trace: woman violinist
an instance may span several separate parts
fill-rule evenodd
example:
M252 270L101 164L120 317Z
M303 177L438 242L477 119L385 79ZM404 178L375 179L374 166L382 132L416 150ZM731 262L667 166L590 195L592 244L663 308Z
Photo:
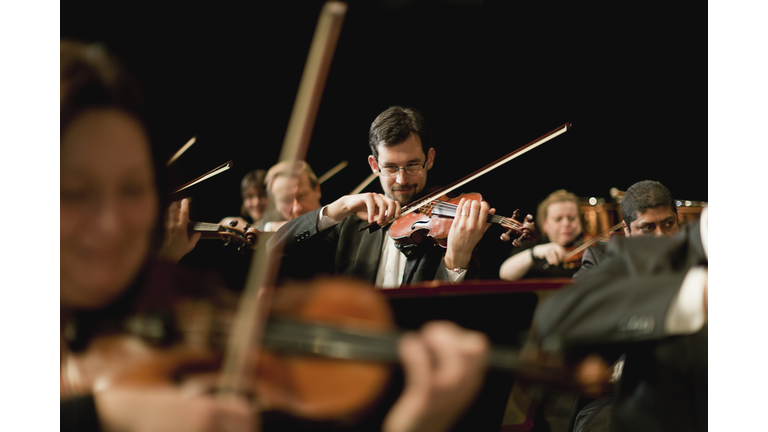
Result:
M152 152L147 128L135 88L109 57L96 47L62 41L61 46L60 311L61 365L72 354L65 336L75 315L83 311L107 310L142 288L140 282L154 256L160 232L162 191L158 160ZM400 354L405 366L406 384L404 392L387 415L383 426L386 431L444 431L470 403L483 380L488 342L482 334L464 330L450 323L429 324L420 333L401 339ZM171 385L142 386L126 384L91 390L77 396L69 396L67 379L62 368L61 430L86 431L258 431L257 414L244 398L236 397L221 399L205 394L189 394ZM182 206L179 219L186 219Z
M139 289L136 282L144 272L158 242L161 202L157 160L151 149L141 103L136 89L112 60L97 47L68 42L61 42L61 97L60 260L61 364L70 352L64 334L71 317L79 312L103 309L121 300L128 292ZM223 401L207 396L190 396L173 387L148 387L110 388L87 395L61 398L61 430L221 430L225 427L245 431L253 430L255 416L244 400L234 399ZM66 380L62 373L62 394L66 394Z
M578 197L574 194L562 189L551 193L537 208L536 222L543 235L535 242L523 242L523 247L514 249L512 255L500 266L500 279L515 280L523 278L572 277L579 268L566 269L561 264L568 249L580 241L582 237L582 229L578 206Z

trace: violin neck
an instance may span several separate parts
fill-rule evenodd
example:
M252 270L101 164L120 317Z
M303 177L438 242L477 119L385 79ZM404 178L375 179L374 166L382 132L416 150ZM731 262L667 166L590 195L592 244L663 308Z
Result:
M354 330L331 326L306 323L289 319L271 318L268 323L263 342L267 346L276 351L299 354L315 355L344 360L371 361L397 364L399 361L398 346L401 334L397 332L381 332ZM545 368L521 361L519 349L504 347L491 347L488 358L488 367L498 370L512 373L547 374L553 379L567 380L568 376L562 371L555 371L551 368Z
M187 226L187 232L198 232L202 234L200 238L220 238L219 232L220 234L222 227L220 224L213 223L199 222L189 222Z
M451 217L455 218L456 214L456 210L457 206L454 204L448 203L441 201L437 201L431 211L433 215ZM503 216L497 215L488 215L486 221L492 223L504 225L504 223L509 221L510 219Z

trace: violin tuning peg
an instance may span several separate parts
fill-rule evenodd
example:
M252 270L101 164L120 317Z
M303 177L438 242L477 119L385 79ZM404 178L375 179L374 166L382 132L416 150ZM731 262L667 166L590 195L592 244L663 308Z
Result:
M224 246L228 246L231 242L231 238L227 238L224 243Z
M230 221L229 224L232 227L236 227L238 223L238 221L234 219Z
M516 219L519 215L519 209L515 209L512 214L511 218L514 219Z

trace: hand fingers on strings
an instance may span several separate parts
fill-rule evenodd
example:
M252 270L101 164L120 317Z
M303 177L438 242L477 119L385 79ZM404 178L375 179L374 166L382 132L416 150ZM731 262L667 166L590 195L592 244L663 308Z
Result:
M484 223L486 229L491 225L487 221L489 214L493 214L495 212L494 208L492 213L489 205L486 201L482 201L478 203L479 207L478 208L478 216L477 223L482 227Z
M478 222L487 224L487 221L488 215L491 215L495 213L495 209L491 209L489 204L485 201L481 201L483 202L480 202L479 215L479 220Z
M486 349L488 342L480 333L464 330L452 323L443 321L428 323L423 330L422 338L435 356L437 365L436 373L436 383L441 386L454 387L460 383L473 366L477 366L482 360L482 356Z
M455 219L461 225L468 215L469 211L469 207L467 206L468 200L461 198L458 205L457 204Z
M399 350L400 356L403 362L405 377L407 384L410 388L423 390L428 389L428 385L430 380L432 359L425 344L422 342L417 334L410 332L402 336L399 346Z
M190 205L189 199L185 199L181 200L180 206L180 210L177 221L181 224L185 223L189 221Z
M470 200L465 207L467 207L467 211L468 215L466 222L467 222L467 226L470 230L475 227L480 216L480 203L474 200Z
M400 397L386 417L384 426L382 430L393 431L408 430L412 428L413 422L421 416L431 397L433 375L432 368L432 359L426 346L419 336L413 332L409 332L401 337L398 349L400 357L402 361L405 378L405 387Z

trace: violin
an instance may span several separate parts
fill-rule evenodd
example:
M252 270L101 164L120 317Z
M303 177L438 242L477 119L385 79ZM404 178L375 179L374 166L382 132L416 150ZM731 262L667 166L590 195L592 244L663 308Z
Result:
M449 198L444 195L407 214L394 221L389 231L390 235L395 241L398 248L410 248L416 246L426 239L442 247L447 249L447 237L456 214L456 209L461 199L482 201L482 196L478 193L467 193L455 198ZM515 219L519 216L519 210L515 210L511 218L497 215L488 215L487 222L498 224L507 229L507 235L514 231L519 237L513 240L514 247L520 247L522 240L529 239L534 240L539 236L531 215L527 215L522 223Z
M311 421L352 420L375 403L390 379L392 372L390 365L399 361L398 345L401 334L394 326L393 315L383 294L365 283L351 279L318 279L310 284L286 285L276 290L261 346L257 355L249 354L249 371L243 375L243 392L253 396L260 411L278 411ZM231 329L221 327L232 315L231 304L218 311L223 303L181 301L178 292L170 293L166 283L165 289L145 290L155 301L169 302L162 307L174 310L173 317L165 327L163 339L174 342L161 347L147 330L151 325L133 325L134 331L93 337L82 352L69 354L62 363L62 396L88 392L113 386L149 386L174 383L188 389L210 390L213 381L207 377L221 367L223 342ZM507 347L494 347L489 354L489 367L556 385L575 386L572 371L558 362L534 363L523 359L519 350ZM140 312L123 320L130 323L160 306L144 299ZM201 343L199 335L205 333L208 339ZM165 275L155 279L167 282L169 277ZM144 335L134 334L143 329Z
M255 395L260 411L281 411L310 420L326 420L342 418L361 411L375 400L390 378L390 368L371 360L397 360L397 338L386 337L393 328L393 317L385 300L371 287L356 281L325 280L310 286L282 286L274 299L261 349L258 354L249 356L250 371L244 375L243 393ZM73 320L75 328L65 329L72 350L63 358L61 368L61 396L67 397L113 386L175 384L187 388L214 387L212 380L205 378L220 370L225 346L232 329L235 299L223 292L218 299L211 297L212 289L182 270L159 263L150 270L147 283L122 317L103 313L98 323L87 317ZM81 335L77 341L70 335Z
M247 224L242 229L236 228L238 221L233 219L228 226L214 223L198 222L189 222L186 230L190 233L201 233L201 239L221 239L225 246L232 244L237 246L238 251L243 252L244 248L256 249L259 244L259 236L261 232Z
M567 248L561 264L565 269L573 269L581 266L583 255L585 250L623 226L624 224L620 223L601 233L593 236L584 236L582 243L578 245L574 245ZM544 268L550 267L549 263L545 263Z
M397 244L407 248L417 244L424 238L429 238L444 247L448 244L442 240L446 238L451 225L447 221L455 217L455 209L457 201L451 202L446 194L510 161L532 150L550 140L564 133L570 129L572 123L565 123L559 127L532 141L497 160L442 189L413 203L403 207L399 218L389 222L394 224L405 218L409 221L402 224L394 235L391 228L390 233ZM516 247L520 246L521 239L528 238L535 238L536 234L532 216L528 215L522 224L516 220L518 209L511 218L497 217L491 214L488 221L501 224L509 230L500 238L505 241L509 239L509 234L513 232L521 236L513 242ZM367 229L372 232L381 227L374 222L360 229L360 231ZM480 194L463 194L458 199L464 197L481 200ZM436 208L438 212L443 212L443 218L431 218ZM429 214L429 223L422 216L409 216L413 213ZM434 226L428 227L430 222Z
M261 411L278 410L310 419L344 418L358 412L376 398L388 379L390 369L358 353L363 352L384 360L396 358L396 333L391 320L391 313L370 299L380 293L370 287L335 280L325 284L333 288L315 290L285 286L274 289L276 266L268 267L271 254L279 255L280 250L271 252L266 248L256 248L246 284L231 324L213 326L227 331L202 331L212 336L208 347L193 343L193 335L201 333L199 328L186 331L180 341L164 350L146 349L136 362L125 361L123 365L94 376L90 382L83 380L83 387L195 382L196 377L219 370L221 377L215 390L219 396L234 392L254 395L255 401ZM298 159L305 153L323 86L346 7L336 2L325 5L318 22L279 161ZM516 357L491 355L506 366L515 365ZM196 323L212 322L227 323L227 319L189 319ZM227 338L226 349L218 350L214 341ZM67 364L76 364L79 356L66 357ZM135 338L123 346L125 353L134 345ZM357 311L350 306L350 302L367 306ZM156 326L139 326L151 334ZM569 379L571 375L554 373L558 378ZM62 378L67 371L78 367L62 367ZM211 315L229 315L231 309ZM345 373L349 378L338 377L334 372ZM69 383L78 376L67 375ZM520 371L529 370L517 362ZM351 358L364 360L353 363ZM352 291L366 294L353 295Z
M560 265L565 269L571 269L580 268L585 249L599 240L597 236L589 235L585 235L577 244L565 248L566 252ZM548 268L550 264L546 263L543 268Z

